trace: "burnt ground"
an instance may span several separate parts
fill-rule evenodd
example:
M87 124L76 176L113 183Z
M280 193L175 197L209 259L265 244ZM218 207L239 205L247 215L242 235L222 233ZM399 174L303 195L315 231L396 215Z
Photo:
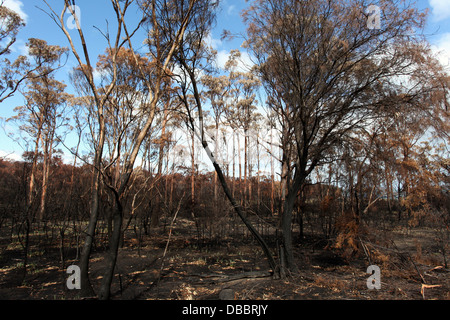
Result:
M205 300L218 299L220 292L227 287L234 290L236 300L303 300L316 299L397 300L450 299L450 270L443 267L443 256L436 247L433 230L417 229L407 231L386 231L364 241L372 263L381 267L381 290L368 290L366 282L369 276L366 272L369 262L366 254L349 254L330 248L328 241L314 237L308 237L296 246L296 256L299 272L284 279L274 279L266 274L268 266L259 247L251 240L246 241L226 239L218 243L204 243L200 248L194 239L187 240L183 233L183 228L190 228L180 222L171 239L166 256L162 258L168 237L167 233L157 232L145 238L139 251L135 239L126 240L119 253L116 273L112 287L112 299L135 300L147 299L156 300ZM77 262L68 259L63 267L60 260L60 252L57 247L43 249L36 245L31 247L27 273L23 278L23 251L19 242L10 242L3 233L0 244L0 299L27 299L66 300L79 299L79 291L66 289L66 267ZM98 288L101 279L105 253L100 247L92 256L90 278L94 288ZM68 250L68 256L76 254Z

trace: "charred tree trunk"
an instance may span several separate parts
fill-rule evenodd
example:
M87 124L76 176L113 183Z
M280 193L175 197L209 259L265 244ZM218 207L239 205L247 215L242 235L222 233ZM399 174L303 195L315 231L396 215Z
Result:
M284 208L281 219L282 238L284 247L286 262L286 267L289 271L293 272L297 271L294 259L293 248L292 226L293 216L293 212L295 201L303 183L305 179L306 175L303 171L299 172L299 169L296 169L295 175L292 186L288 187L288 192L286 198L284 202Z
M114 275L118 252L122 231L123 213L123 209L117 194L114 195L116 199L112 217L113 221L113 228L112 235L109 241L109 249L106 258L106 263L105 272L102 281L99 294L99 300L106 300L110 298L110 291L111 285Z
M86 233L86 239L81 253L80 260L81 293L84 296L93 296L95 293L89 280L89 276L88 272L89 268L89 262L98 219L99 207L99 196L101 179L100 178L100 169L103 150L105 139L104 123L102 120L101 123L99 142L98 150L96 150L93 169L93 176L91 194L91 203L89 223ZM99 117L103 120L103 116Z

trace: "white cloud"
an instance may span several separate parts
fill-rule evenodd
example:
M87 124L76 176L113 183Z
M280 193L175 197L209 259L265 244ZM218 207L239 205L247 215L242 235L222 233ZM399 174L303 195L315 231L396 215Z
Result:
M237 69L237 71L246 72L247 72L253 67L254 63L248 53L244 51L241 51L241 56L238 62ZM225 50L222 50L217 53L216 63L217 61L217 66L222 69L224 69L225 65L229 58L230 54L230 52Z
M230 52L224 49L218 50L224 46L222 40L214 38L211 34L208 34L205 40L205 42L215 50L217 51L216 59L217 67L223 69L225 68L225 65L229 58ZM237 67L238 71L247 72L251 69L254 64L248 53L244 51L241 51L241 56L238 63Z
M14 161L23 161L22 157L16 153L12 152L8 152L1 150L0 151L0 158L3 158L7 160Z
M222 41L219 39L213 38L210 32L206 37L205 40L206 44L208 45L215 50L222 46Z
M449 0L429 0L429 3L432 8L432 11L434 16L437 21L440 21L450 17L450 7Z
M226 62L228 61L229 55L230 55L228 51L224 50L218 51L216 59L218 67L222 69L226 68L225 67Z
M230 5L227 9L227 13L228 15L232 15L234 12L236 8L236 6L234 5Z
M11 52L15 53L19 55L29 56L29 51L27 45L26 47L26 42L21 39L16 39L16 41L11 47Z
M106 76L107 74L107 72L106 71L102 71L97 68L95 68L93 72L94 81L97 82L101 80L103 76Z
M8 8L14 11L26 22L27 22L28 16L22 9L23 5L22 1L18 0L4 0L4 1L3 5Z
M437 58L442 65L450 70L450 33L444 33L432 48L433 52L435 53Z

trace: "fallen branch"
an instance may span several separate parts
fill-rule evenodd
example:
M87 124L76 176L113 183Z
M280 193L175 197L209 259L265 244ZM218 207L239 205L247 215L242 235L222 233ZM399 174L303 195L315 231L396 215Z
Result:
M430 285L422 283L421 292L423 298L425 301L425 290L423 289L427 288L430 288L441 287L441 285Z
M191 274L191 276L196 276L202 278L217 278L209 281L213 282L226 282L233 281L241 279L250 278L259 278L272 277L272 273L271 272L263 271L255 271L251 272L246 272L239 274L232 275L218 274Z

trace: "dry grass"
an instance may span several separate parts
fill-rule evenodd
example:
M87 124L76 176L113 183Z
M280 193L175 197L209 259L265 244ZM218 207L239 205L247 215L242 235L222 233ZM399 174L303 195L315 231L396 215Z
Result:
M218 281L201 275L218 274L229 276L259 270L266 270L268 266L260 249L257 245L249 243L229 242L222 246L213 246L201 249L187 245L181 231L173 237L161 271L161 258L167 238L164 234L156 234L145 239L141 246L139 256L133 243L125 240L125 246L120 249L116 274L112 286L113 299L177 299L190 300L216 299L223 288L233 289L236 294L236 299L267 300L316 299L404 299L411 300L434 299L450 299L450 271L437 267L443 264L439 255L433 252L431 233L421 232L407 234L394 232L388 235L383 235L383 239L365 239L370 252L371 262L381 267L382 290L369 290L366 285L368 261L364 254L347 259L342 258L340 250L325 250L323 246L316 246L317 239L304 243L296 248L296 256L300 272L285 280L274 280L270 278L241 279L230 281ZM79 299L77 292L67 290L64 284L67 276L59 263L56 250L54 256L47 254L34 254L30 260L36 272L29 273L23 286L16 281L20 278L20 261L11 259L21 251L5 245L2 249L3 263L0 267L0 299ZM91 258L91 279L96 289L103 274L105 252L97 252ZM426 286L421 286L423 277ZM66 265L76 262L69 260ZM191 243L195 243L195 239L189 239ZM395 241L396 246L391 245L391 241Z
M314 277L314 281L312 285L314 285L320 287L328 288L334 292L340 292L349 289L351 285L349 282L343 279L340 279L334 276L327 276L322 274L320 275L315 275Z

